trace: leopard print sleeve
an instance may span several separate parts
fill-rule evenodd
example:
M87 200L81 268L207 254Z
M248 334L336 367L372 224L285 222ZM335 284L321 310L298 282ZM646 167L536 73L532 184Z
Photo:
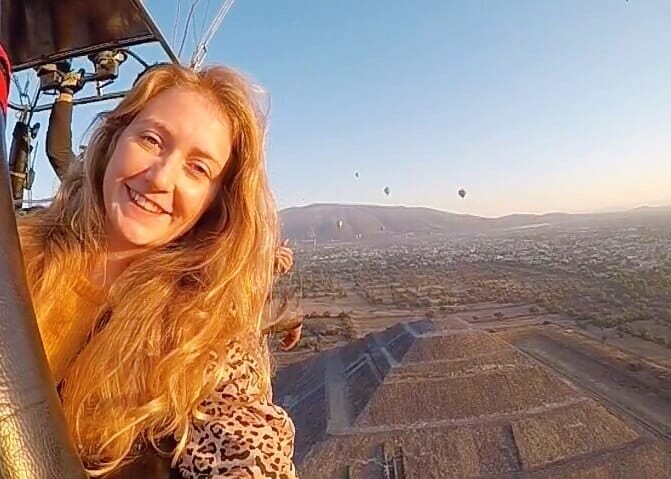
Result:
M234 344L230 349L229 363L231 368L226 380L202 406L201 410L213 419L204 421L194 419L187 444L178 462L179 474L186 479L296 479L293 457L294 425L285 410L271 403L271 394L260 389L260 379L253 359L247 355L239 345Z

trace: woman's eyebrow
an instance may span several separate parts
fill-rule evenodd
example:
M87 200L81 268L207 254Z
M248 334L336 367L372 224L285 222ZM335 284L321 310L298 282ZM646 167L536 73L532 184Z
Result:
M192 152L194 155L206 160L214 163L221 168L223 168L222 162L209 152L198 147L193 147Z
M149 117L139 121L140 126L150 126L155 128L164 134L172 137L174 136L173 132L167 124L158 119Z

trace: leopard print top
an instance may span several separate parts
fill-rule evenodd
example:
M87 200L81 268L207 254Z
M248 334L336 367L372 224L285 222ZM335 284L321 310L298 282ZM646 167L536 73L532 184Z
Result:
M227 361L231 367L225 379L212 397L202 404L201 411L217 419L204 421L194 419L188 442L178 462L179 473L186 479L266 479L296 479L296 472L292 461L294 442L294 426L288 414L282 409L271 403L271 391L262 391L256 362L237 344L232 344L228 351Z

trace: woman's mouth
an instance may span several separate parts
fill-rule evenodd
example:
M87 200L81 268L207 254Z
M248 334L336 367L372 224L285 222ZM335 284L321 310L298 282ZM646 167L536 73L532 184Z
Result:
M130 201L139 208L149 213L158 215L163 214L170 214L164 210L161 206L150 200L140 193L133 189L129 186L125 185Z

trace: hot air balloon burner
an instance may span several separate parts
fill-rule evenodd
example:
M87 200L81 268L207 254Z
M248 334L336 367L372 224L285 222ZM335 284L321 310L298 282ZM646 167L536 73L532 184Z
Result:
M56 63L51 63L38 67L36 71L40 84L40 90L44 92L50 91L55 92L58 88L65 75L66 75L72 71L71 59L67 59ZM83 77L84 70L80 70L80 73Z
M120 65L125 62L128 56L124 50L107 50L88 57L95 67L95 72L92 78L86 80L93 80L99 82L113 81L118 77Z

